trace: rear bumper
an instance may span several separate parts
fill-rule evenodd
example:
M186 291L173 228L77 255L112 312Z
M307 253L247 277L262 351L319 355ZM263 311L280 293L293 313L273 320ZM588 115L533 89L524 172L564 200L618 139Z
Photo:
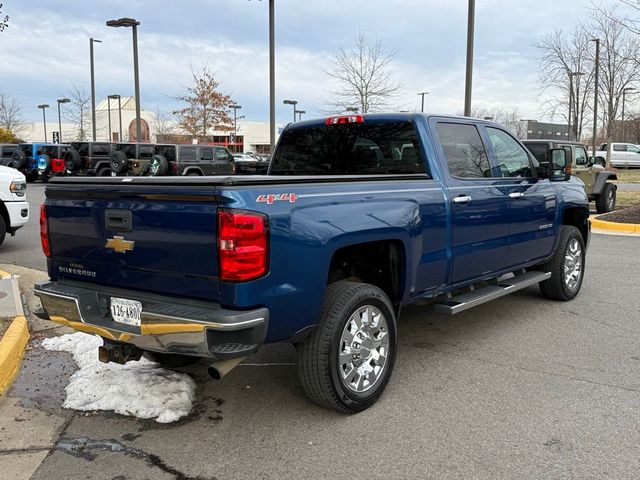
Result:
M225 359L245 356L257 351L263 343L267 331L269 312L266 308L243 311L224 309L219 304L138 292L78 282L54 281L34 285L34 292L40 299L49 320L83 332L95 334L112 341L132 344L141 349L164 353L181 354L216 359ZM115 322L110 313L110 297L125 298L140 301L143 307L140 326L132 326Z

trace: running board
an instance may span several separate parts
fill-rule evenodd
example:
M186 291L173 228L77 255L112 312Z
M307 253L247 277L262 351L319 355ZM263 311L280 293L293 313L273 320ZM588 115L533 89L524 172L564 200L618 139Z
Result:
M539 283L550 278L551 272L529 271L501 281L494 285L490 285L465 293L451 297L434 305L435 312L437 313L453 315L498 298Z

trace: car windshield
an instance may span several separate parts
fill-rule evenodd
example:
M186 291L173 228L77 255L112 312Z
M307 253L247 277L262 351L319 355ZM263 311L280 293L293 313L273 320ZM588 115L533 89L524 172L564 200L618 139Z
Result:
M426 173L425 163L420 152L416 132L412 122L355 123L290 129L283 134L273 159L271 174L276 175L355 175L378 174L407 174Z

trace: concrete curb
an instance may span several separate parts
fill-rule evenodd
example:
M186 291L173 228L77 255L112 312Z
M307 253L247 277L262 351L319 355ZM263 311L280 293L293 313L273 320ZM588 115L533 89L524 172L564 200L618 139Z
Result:
M597 218L591 218L591 224L594 229L598 229L604 231L603 233L608 233L631 234L640 235L640 224L628 224L615 222L611 222L600 220Z
M26 346L29 339L29 334L28 323L23 311L19 291L15 300L18 313L0 340L0 396L6 391L19 371ZM13 278L10 274L0 271L0 278L6 279ZM14 297L17 291L14 287Z

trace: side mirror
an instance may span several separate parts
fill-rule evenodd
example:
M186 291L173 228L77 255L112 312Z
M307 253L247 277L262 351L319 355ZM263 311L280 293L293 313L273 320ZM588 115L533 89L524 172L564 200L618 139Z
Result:
M553 149L548 152L549 158L549 179L552 181L568 181L571 175L571 161L567 154L567 150L561 148L559 149Z

